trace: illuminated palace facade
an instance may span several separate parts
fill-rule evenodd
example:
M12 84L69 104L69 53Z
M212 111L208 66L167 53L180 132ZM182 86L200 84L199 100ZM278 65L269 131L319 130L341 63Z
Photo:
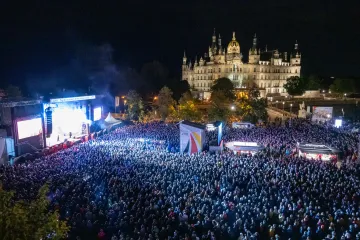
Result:
M294 48L290 53L286 52L280 53L277 49L268 51L267 47L263 51L258 48L256 35L254 36L252 46L249 50L247 63L243 62L243 56L241 53L240 44L236 39L235 32L233 32L232 40L228 44L227 48L223 48L221 36L217 38L214 31L212 38L212 43L205 55L199 59L195 58L195 61L189 61L184 53L182 68L182 80L187 80L193 93L197 93L200 98L208 98L210 95L210 89L214 81L219 78L224 77L229 78L233 83L236 88L240 90L252 87L257 87L260 91L261 97L281 95L287 95L286 91L283 87L286 82L286 79L292 76L300 76L301 64L301 55L296 41Z

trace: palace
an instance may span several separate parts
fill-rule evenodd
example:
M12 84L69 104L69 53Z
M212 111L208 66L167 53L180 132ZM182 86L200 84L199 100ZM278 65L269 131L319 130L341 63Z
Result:
M236 89L244 89L254 87L258 88L262 97L287 95L286 90L282 87L286 83L286 79L292 76L300 76L301 64L301 55L296 41L293 51L288 54L287 52L280 53L277 49L268 51L267 47L263 51L258 48L256 35L254 36L252 46L249 50L248 63L242 61L243 56L240 50L240 44L236 39L235 32L233 32L232 40L228 44L227 48L223 48L220 34L217 40L215 30L212 39L212 43L207 53L199 59L195 58L195 62L188 61L184 51L182 70L182 80L187 80L193 93L195 93L201 98L207 99L210 95L210 89L214 80L223 77L229 78L233 83Z

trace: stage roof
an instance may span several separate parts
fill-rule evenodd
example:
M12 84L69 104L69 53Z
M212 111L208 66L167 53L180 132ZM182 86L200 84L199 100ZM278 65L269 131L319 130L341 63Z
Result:
M38 99L30 99L22 98L20 99L4 99L0 100L0 107L11 107L24 106L31 105L42 104L42 100Z
M201 129L206 129L206 126L201 124L196 123L185 120L183 121L181 121L180 124L184 124L189 126Z
M307 153L339 153L340 151L331 147L327 146L323 144L311 143L313 144L305 143L302 143L298 144L300 151Z

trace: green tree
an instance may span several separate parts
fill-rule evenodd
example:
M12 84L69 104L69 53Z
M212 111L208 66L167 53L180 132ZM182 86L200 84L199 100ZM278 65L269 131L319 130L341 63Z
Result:
M214 121L227 121L230 115L230 109L232 101L223 90L213 90L211 94L210 100L211 104L211 106L208 113L209 119L209 120Z
M288 78L285 84L284 83L284 88L287 90L288 94L293 95L301 95L305 92L307 84L306 83L305 79L301 78L297 76L293 76L289 78Z
M144 106L143 101L141 97L136 91L132 90L130 90L127 95L128 114L130 119L132 120L136 120L136 121L140 119L144 116Z
M159 93L157 102L158 110L162 120L166 120L166 119L173 110L174 112L174 104L175 102L173 98L172 97L172 92L168 87L164 86L160 91Z
M249 104L251 110L250 111L246 116L244 119L253 123L255 123L259 120L261 120L266 121L268 117L266 106L267 106L266 99L262 98L260 99L251 99L248 104Z
M0 184L0 211L1 215L0 220L0 240L15 240L19 239L26 240L53 239L57 240L64 239L67 237L68 228L65 221L59 220L59 215L57 211L49 211L49 200L47 199L48 187L47 185L43 186L39 191L36 199L32 202L18 201L14 199L15 192L9 191L5 191Z
M196 106L195 102L190 92L184 92L182 96L179 101L178 110L178 114L180 119L192 121L199 121L201 118L201 114Z
M234 86L232 82L227 78L220 78L215 81L213 87L212 85L211 90L212 92L217 91L223 91L224 95L230 100L234 100L235 98L234 90Z
M310 76L307 80L307 85L306 89L309 90L318 90L322 87L322 83L323 81L319 77L314 75L310 75Z
M19 88L19 87L13 85L9 85L6 89L6 93L7 97L12 98L18 98L22 97L22 94L20 89Z
M336 78L333 83L333 84L330 85L330 91L333 93L342 94L346 93L350 93L357 92L358 88L357 89L357 85L354 79L350 79Z

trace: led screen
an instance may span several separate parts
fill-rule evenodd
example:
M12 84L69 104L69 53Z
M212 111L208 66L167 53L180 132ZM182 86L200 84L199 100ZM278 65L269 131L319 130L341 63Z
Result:
M94 108L94 119L92 120L96 121L100 119L101 119L102 111L101 107L96 107L98 108Z
M71 133L74 134L81 132L81 128L83 124L83 123L87 121L85 109L66 107L63 108L58 108L54 110L52 115L53 125L53 133L62 135Z
M17 122L18 133L18 137L19 141L21 139L27 138L41 134L42 130L42 127L41 118L35 118L33 119L22 121Z
M340 119L336 119L335 122L335 127L339 128L340 127L342 126L342 120Z

